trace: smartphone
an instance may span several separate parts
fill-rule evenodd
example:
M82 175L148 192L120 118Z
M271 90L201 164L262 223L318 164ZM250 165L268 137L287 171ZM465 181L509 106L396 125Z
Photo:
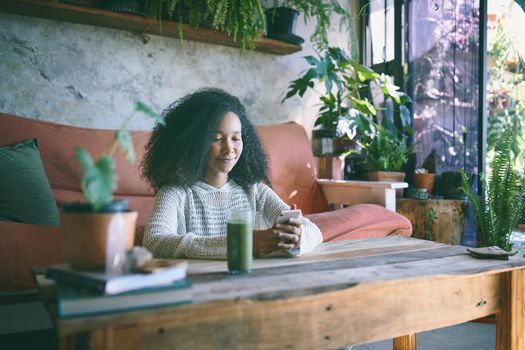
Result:
M286 223L290 218L297 218L301 217L302 213L303 212L299 209L294 209L296 210L291 210L283 211L281 215L277 218L275 223L278 224Z

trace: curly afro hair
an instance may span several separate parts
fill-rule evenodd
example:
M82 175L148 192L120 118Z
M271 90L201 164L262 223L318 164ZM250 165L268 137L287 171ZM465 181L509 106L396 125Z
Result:
M163 185L176 185L191 186L197 181L202 180L207 164L207 157L214 135L226 113L233 112L239 117L242 127L243 151L237 163L228 176L246 189L251 185L258 182L264 182L269 184L267 160L254 126L248 119L244 107L238 98L222 90L214 88L206 88L185 96L171 104L164 112L166 125L156 124L146 148L146 152L142 165L142 176L151 184L155 191L159 190Z

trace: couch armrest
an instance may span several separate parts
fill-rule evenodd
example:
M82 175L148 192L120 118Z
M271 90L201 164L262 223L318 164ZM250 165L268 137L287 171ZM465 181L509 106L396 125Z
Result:
M317 181L321 188L328 202L335 205L352 205L360 203L370 203L382 205L392 211L396 212L396 189L408 188L407 182L386 182L364 181L350 181L336 180L318 179Z

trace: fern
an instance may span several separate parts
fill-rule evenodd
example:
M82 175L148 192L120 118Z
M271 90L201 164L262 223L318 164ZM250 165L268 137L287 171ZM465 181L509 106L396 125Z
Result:
M490 180L482 173L481 178L481 194L477 196L473 193L470 183L466 174L462 170L462 188L472 203L478 227L480 246L497 246L508 251L512 248L511 238L515 228L522 214L525 203L523 199L523 178L515 171L511 148L514 138L513 132L509 129L503 135L497 146L495 154L490 166Z

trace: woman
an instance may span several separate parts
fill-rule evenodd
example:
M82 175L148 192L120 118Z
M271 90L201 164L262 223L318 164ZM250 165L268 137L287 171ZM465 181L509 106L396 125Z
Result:
M261 257L276 251L286 251L296 255L310 251L323 240L318 227L305 218L291 219L281 224L273 224L282 211L291 209L269 187L267 161L254 127L247 118L245 110L239 99L221 90L208 88L183 97L172 104L165 113L165 127L157 123L147 146L142 172L157 193L152 214L146 226L144 244L156 257L175 258L226 258L226 212L233 210L250 210L258 212L268 224L267 229L254 230L253 243L254 256Z

